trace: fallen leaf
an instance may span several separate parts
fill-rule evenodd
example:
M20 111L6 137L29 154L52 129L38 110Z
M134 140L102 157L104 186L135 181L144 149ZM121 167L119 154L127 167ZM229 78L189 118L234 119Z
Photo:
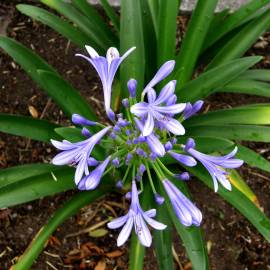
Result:
M105 255L110 258L120 257L124 252L120 250L116 250L111 252L105 253Z
M28 105L28 109L30 113L33 118L38 118L39 114L35 107L30 105L29 107Z
M106 264L102 259L101 262L100 260L96 266L95 266L94 270L105 270L106 268Z
M108 232L108 230L102 228L100 229L99 229L92 231L89 232L89 236L96 238L105 236Z

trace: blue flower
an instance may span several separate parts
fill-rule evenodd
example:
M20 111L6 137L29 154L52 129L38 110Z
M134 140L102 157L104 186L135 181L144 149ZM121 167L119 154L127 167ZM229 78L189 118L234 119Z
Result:
M181 113L185 108L186 104L184 103L174 104L170 105L166 105L166 103L174 94L175 85L176 81L171 81L163 87L158 97L156 97L156 91L152 88L148 88L147 92L148 102L141 102L134 105L130 108L130 111L137 116L145 119L144 127L142 133L143 136L147 136L152 133L155 125L155 120L158 126L164 128L170 132L176 135L181 135L185 134L185 130L181 123L177 120L170 117L176 114Z
M118 50L116 48L112 47L107 50L107 53L106 58L102 56L99 56L99 55L93 48L89 46L85 46L86 49L90 56L91 57L87 57L81 54L76 54L76 56L78 56L82 57L91 63L91 64L96 70L101 80L103 88L105 108L107 115L109 115L111 110L110 107L111 99L112 83L118 68L121 63L135 48L135 47L132 48L127 51L124 55L120 57Z
M135 181L132 181L131 203L130 208L127 214L112 221L107 224L110 229L115 229L123 226L123 227L118 237L117 242L117 246L120 246L124 244L130 236L133 226L134 225L135 232L138 238L142 245L149 247L152 242L152 238L149 230L145 222L146 222L152 227L158 230L164 230L167 226L153 219L156 214L156 210L152 209L145 212L142 209L139 202L138 193Z
M55 165L64 165L68 164L72 165L76 165L76 170L74 179L77 186L82 178L83 174L88 175L89 173L88 164L91 160L90 156L92 151L94 147L100 140L108 131L112 127L108 126L97 133L88 139L80 142L72 143L66 140L64 140L61 142L55 140L51 140L52 144L57 148L63 151L58 154L53 158L52 163Z
M190 138L187 142L184 148L185 151L191 155L196 159L201 162L202 165L207 169L213 180L215 193L218 189L218 182L220 182L226 189L231 190L231 184L229 180L227 179L227 175L228 173L223 168L227 168L231 169L240 167L243 163L243 161L242 160L233 158L237 152L237 147L235 147L233 151L228 154L224 156L213 156L204 154L196 150L195 149L195 144L194 140Z
M181 192L180 192L178 188L167 179L166 179L162 181L164 187L173 207L176 215L180 221L184 226L192 226L190 225L200 226L200 224L202 220L202 214L200 210Z
M183 119L185 120L189 118L195 114L199 111L200 111L204 103L203 101L199 100L197 101L192 105L190 102L186 103L186 107L183 113Z

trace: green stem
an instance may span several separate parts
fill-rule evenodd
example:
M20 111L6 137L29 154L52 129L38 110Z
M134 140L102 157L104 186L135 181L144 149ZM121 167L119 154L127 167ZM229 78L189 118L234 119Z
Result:
M146 168L150 184L152 189L154 193L157 193L154 185L153 182L151 174L148 163L145 163Z
M171 176L174 177L174 173L173 173L163 164L161 160L157 159L157 160L159 164L166 173Z

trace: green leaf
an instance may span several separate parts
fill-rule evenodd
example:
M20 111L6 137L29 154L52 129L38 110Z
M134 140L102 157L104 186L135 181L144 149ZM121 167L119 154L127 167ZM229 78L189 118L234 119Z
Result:
M158 27L158 23L159 7L159 1L157 0L147 0L143 2L146 2L148 6L150 11L151 17L153 23L154 29L156 35L157 37Z
M82 48L89 42L89 40L87 36L81 31L67 22L55 15L41 8L35 6L24 4L20 4L16 6L19 11L37 21L39 21L44 24L50 27L65 37L70 40L75 44Z
M270 241L270 221L260 209L249 199L240 191L236 188L232 187L232 191L225 190L220 184L219 186L218 193L227 201L248 219L255 227L265 238L268 241ZM202 166L199 166L191 168L187 168L191 173L197 177L209 187L212 189L213 187L212 179L206 171Z
M167 228L164 230L155 230L153 231L154 241L154 245L156 257L159 267L160 270L170 270L174 268L172 250L172 226L166 205L164 204L160 206L159 206L157 210L157 214L156 219L157 220L162 223L167 225ZM153 204L153 209L157 206Z
M225 86L221 87L218 89L216 89L216 92L222 92L235 93L248 94L255 95L259 96L270 97L270 84L268 83L251 80L239 80L241 79L232 81Z
M56 103L60 105L61 109L65 112L68 117L71 117L74 112L81 115L92 120L97 120L95 113L91 109L89 105L85 100L79 93L79 92L75 89L58 75L47 71L42 70L38 70L38 73L42 81L43 85L47 91L46 91L53 99Z
M237 143L238 148L237 157L243 160L249 165L252 167L255 167L265 171L270 172L270 162L266 159L254 151L242 145L238 144Z
M262 142L270 142L270 127L250 125L231 125L227 124L225 125L206 125L202 126L190 127L187 131L186 136L199 136L220 137L235 140L253 141Z
M185 123L185 127L191 127L205 125L210 125L215 124L213 125L234 124L241 124L270 125L270 104L266 104L259 106L246 106L227 109L218 110L195 116L189 119Z
M236 145L231 141L223 138L221 137L209 137L197 136L193 136L193 138L196 142L196 149L202 152L207 153L211 153L223 150ZM181 138L179 142L184 144L188 138L189 137L183 136L181 136Z
M178 84L181 88L187 81L189 81L193 73L196 64L205 38L210 24L213 17L215 8L217 4L218 0L209 0L207 1L198 1L195 9L192 14L186 33L181 46L180 51L176 59L177 60L176 67L176 74L175 78L178 80ZM161 1L164 2L171 2L169 1Z
M74 110L80 113L86 117L93 118L95 119L93 114L89 106L83 98L79 94L76 90L60 77L54 69L44 60L29 49L25 47L21 44L7 37L2 36L0 39L0 47L8 53L27 73L47 94L51 96L58 105L66 112L70 115L74 112Z
M62 167L51 165L53 164L47 164L43 163L45 164L30 164L13 167L5 169L0 170L0 188L33 176L37 176L46 173L46 172L50 172L61 168Z
M142 17L141 10L140 1L123 0L121 3L121 9L120 32L120 45L121 53L125 52L130 48L134 46L136 47L136 50L125 60L121 66L121 76L122 90L123 96L128 96L127 86L127 81L131 78L137 79L138 83L137 96L139 97L142 87L144 83L145 59L145 54L143 34L142 21Z
M27 137L35 140L48 142L52 139L58 137L54 130L58 125L49 122L44 120L40 120L29 117L19 116L16 115L0 114L0 131L14 135Z
M17 182L14 182L1 188L0 191L0 208L8 207L31 201L40 198L51 195L71 189L75 188L74 179L74 169L69 167L63 167L54 171L28 177Z
M110 19L115 28L117 32L120 32L120 21L119 17L114 10L110 5L107 0L100 0L101 3L103 7L105 12Z
M56 10L58 12L63 15L71 21L82 31L86 34L89 40L87 43L102 53L104 53L108 47L115 45L114 41L110 40L110 36L105 34L95 20L95 17L92 21L88 18L71 4L61 0L57 1L51 0L41 0L41 2L51 8Z
M270 1L268 0L252 0L230 15L224 20L215 26L217 27L211 27L208 33L207 32L207 37L205 40L204 47L203 51L204 50L212 45L223 36L242 24L252 15L256 13L259 9L263 7L268 3L270 3Z
M261 57L254 56L250 57L246 57L231 61L225 64L212 69L204 73L197 78L191 81L181 88L178 87L176 93L180 95L181 101L187 101L192 102L205 97L214 92L216 89L224 87L225 85L237 77L242 73L262 59Z
M60 127L55 129L55 132L60 135L64 139L69 141L73 143L78 142L84 140L85 140L85 138L81 133L81 129L73 127Z
M92 25L93 30L97 32L103 37L104 41L108 40L108 44L114 45L115 46L119 44L118 39L113 32L106 23L104 19L100 15L97 11L95 7L94 7L85 0L72 0L72 3L85 15L88 20L89 26Z
M270 82L270 70L262 69L251 69L253 70L249 70L240 75L239 78L241 80L245 79L248 80L262 81L266 82Z
M270 9L254 21L252 21L248 24L236 35L221 49L208 66L207 70L225 63L233 59L241 57L252 45L270 26Z
M179 10L179 0L171 0L169 1L161 1L159 11L158 22L157 45L157 63L159 67L166 61L171 60L175 58L176 42L176 20Z
M42 251L46 243L49 238L58 227L70 217L74 215L83 207L94 201L104 195L108 190L100 187L94 191L86 191L75 194L71 199L55 212L55 213L50 219L47 224L42 227L37 234L23 254L19 259L17 263L11 267L11 270L25 270L30 269L35 260L39 255Z
M166 198L165 200L168 212L180 237L181 237L183 244L187 252L189 258L192 264L192 269L197 270L205 270L209 269L208 255L206 250L205 245L200 227L193 226L189 227L183 226L179 221L174 212L173 208L167 195L162 186L161 188L161 184L159 181L161 194ZM188 190L184 182L176 181L174 183L186 196L190 197Z

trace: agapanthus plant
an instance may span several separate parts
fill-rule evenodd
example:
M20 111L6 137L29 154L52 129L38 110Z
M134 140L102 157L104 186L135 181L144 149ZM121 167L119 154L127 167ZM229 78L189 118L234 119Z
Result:
M34 164L5 169L0 172L0 207L9 207L75 188L86 191L77 193L49 219L48 223L37 235L12 269L29 269L42 250L51 234L68 218L93 201L112 191L113 186L130 199L130 210L122 217L109 223L110 228L123 228L118 239L118 246L126 241L134 227L129 253L129 270L144 269L144 246L149 246L151 242L150 228L154 228L154 249L160 270L173 270L173 247L172 227L176 228L194 270L210 269L207 250L203 238L202 219L206 219L194 203L185 181L189 180L191 174L210 188L214 190L244 216L266 240L270 241L270 221L259 206L259 199L234 168L242 165L241 158L249 165L270 173L270 162L245 145L244 141L270 142L270 104L253 104L217 110L210 104L200 113L204 100L214 93L224 92L257 95L269 98L269 71L261 68L250 69L263 58L259 56L244 56L248 50L269 27L270 10L268 6L270 0L251 0L236 11L215 12L218 0L198 0L195 9L189 17L187 26L179 39L178 30L182 31L183 27L179 27L179 0L146 1L121 0L120 16L109 4L107 0L101 0L102 15L86 0L42 0L37 5L21 4L16 6L20 12L53 29L68 40L66 53L70 51L69 41L76 54L90 44L86 49L90 55L78 54L92 64L100 77L104 92L104 107L108 120L100 122L90 104L80 95L78 90L66 80L48 63L35 52L11 38L0 36L0 46L60 108L78 128L64 127L48 121L15 115L0 114L0 131L54 144L61 152L53 160L53 164ZM122 100L122 109L117 109ZM120 47L121 56L116 48ZM116 73L120 65L120 73Z
M156 174L157 178L163 185L168 197L179 220L185 226L200 226L202 219L202 212L168 179L173 178L183 181L187 179L187 172L175 173L168 169L163 161L167 156L171 156L181 164L190 167L196 166L198 161L207 169L213 180L215 191L218 191L218 182L230 191L231 187L225 168L237 168L244 164L242 160L234 158L237 148L225 156L212 156L204 154L196 150L195 141L190 137L185 144L179 143L180 137L185 134L184 121L199 111L203 105L202 101L198 101L193 104L189 103L178 103L175 93L176 80L171 81L164 85L158 94L154 87L172 72L175 62L170 60L162 65L154 77L143 90L140 102L136 98L136 80L131 78L127 85L126 90L129 94L129 98L122 99L123 112L116 114L111 108L112 81L121 61L124 57L120 57L117 48L109 48L107 52L107 58L100 56L93 48L85 46L92 59L85 57L96 69L102 82L104 95L105 107L110 124L102 123L93 121L77 114L73 115L72 120L74 124L82 126L82 133L87 139L73 143L66 140L60 141L52 140L52 144L61 151L52 161L54 165L69 165L77 167L74 178L75 183L80 190L93 190L97 188L103 176L116 169L124 173L121 179L115 182L116 187L127 189L132 186L131 190L126 196L131 198L130 208L127 214L110 222L107 227L114 229L124 226L117 240L118 246L124 244L130 235L133 226L141 244L145 246L150 246L152 241L151 235L146 223L155 229L160 230L166 229L166 225L154 220L156 209L152 209L144 211L141 207L139 201L139 193L143 193L145 182L149 181L157 206L163 203L165 199L156 191L156 184L153 180L152 171ZM90 155L96 144L105 144L107 148L106 157L102 160L98 161ZM102 129L93 135L87 127L95 126ZM115 62L114 72L110 72L110 65ZM138 192L137 184L141 191ZM132 51L133 47L125 55Z

